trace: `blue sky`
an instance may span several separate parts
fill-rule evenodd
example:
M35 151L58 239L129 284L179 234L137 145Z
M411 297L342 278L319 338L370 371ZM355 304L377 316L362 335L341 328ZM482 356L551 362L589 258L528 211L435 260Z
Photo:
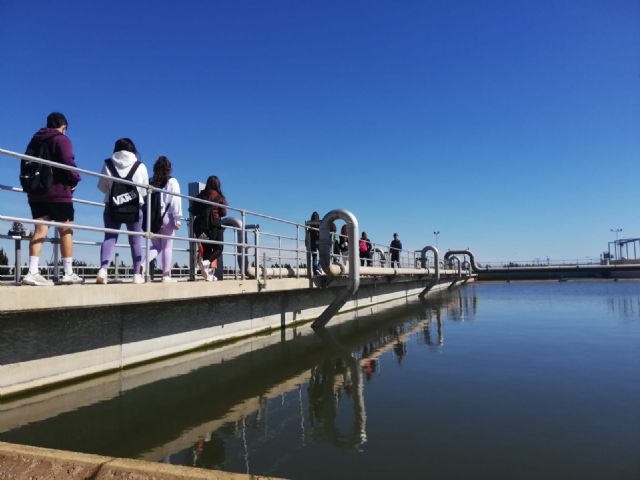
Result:
M610 228L623 228L622 237L639 237L637 180L640 176L640 1L362 1L310 2L284 1L141 2L29 1L0 0L0 37L1 91L0 147L20 151L51 110L67 114L79 167L98 170L118 137L132 137L149 167L160 153L170 157L181 184L218 174L231 205L300 221L335 208L351 209L374 241L388 243L397 231L407 247L418 248L434 243L433 230L440 231L440 249L470 247L481 261L542 258L563 259L597 258L613 237ZM17 184L17 161L1 157L0 184ZM27 213L14 194L2 193L2 213ZM79 197L100 200L95 179L85 178L78 190ZM100 224L100 212L80 207L77 219Z

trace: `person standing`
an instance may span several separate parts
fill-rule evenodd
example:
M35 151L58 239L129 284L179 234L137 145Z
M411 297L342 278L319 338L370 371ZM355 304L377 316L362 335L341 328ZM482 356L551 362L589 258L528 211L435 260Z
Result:
M173 236L175 231L179 229L181 225L182 213L182 206L181 197L165 193L157 192L151 195L160 194L160 210L162 217L162 225L157 233L167 236ZM176 194L180 195L180 187L178 181L173 177L171 177L172 166L170 160L165 156L160 156L155 163L153 167L153 176L150 182L151 185ZM149 253L149 260L153 261L159 254L162 259L163 276L162 280L164 283L175 281L171 276L173 239L157 238L151 240L152 246Z
M402 249L402 244L399 238L397 233L393 233L393 239L390 245L391 263L391 267L394 268L394 262L399 269L400 265L400 252Z
M348 233L348 228L346 224L343 224L340 231L339 240L339 250L341 254L342 258L342 262L345 267L349 266L348 265L348 252L349 248Z
M147 192L145 187L136 187L101 177L98 182L98 189L105 194L105 209L103 213L104 227L110 229L119 230L124 222L129 231L142 232L142 210ZM121 138L115 142L113 155L104 162L102 174L111 177L129 180L140 185L147 185L149 181L146 166L139 161L135 145L130 138ZM105 233L104 240L101 247L100 257L101 265L97 275L96 283L105 285L108 281L107 269L118 237L118 233ZM144 283L144 278L142 274L142 237L138 235L128 235L128 240L130 245L133 263L133 283L138 284Z
M313 275L321 275L322 273L319 264L318 254L319 246L319 233L320 217L318 212L314 211L311 216L309 223L308 221L309 228L307 229L306 246L311 255L312 263L312 269Z
M71 225L74 219L73 193L80 179L79 175L75 172L52 167L52 182L50 186L36 192L28 192L28 200L33 219L58 222ZM68 122L64 115L58 112L53 112L47 116L47 126L34 134L27 148L27 154L34 156L42 155L46 151L47 159L63 164L76 167L75 159L71 142L66 135L68 128ZM29 270L21 282L25 285L38 286L44 286L53 285L52 281L46 279L39 273L39 260L42 247L48 232L48 225L36 224L29 245ZM64 271L60 284L79 284L85 282L72 270L73 258L73 230L69 227L57 227L60 237L60 249Z
M361 267L366 265L370 267L371 263L372 254L371 253L372 249L372 245L370 240L367 235L367 233L363 231L361 235L361 239L359 241L359 250L361 261Z
M193 230L195 237L219 242L223 242L223 229L221 223L221 219L227 215L227 201L221 190L221 184L218 176L210 176L207 180L205 187L198 197L204 200L216 203L221 205L213 205L197 202L193 205L192 212L194 216ZM198 264L201 271L201 274L206 281L217 281L218 279L214 273L217 267L217 261L223 251L223 247L222 243L217 244L205 243L201 243L199 247Z

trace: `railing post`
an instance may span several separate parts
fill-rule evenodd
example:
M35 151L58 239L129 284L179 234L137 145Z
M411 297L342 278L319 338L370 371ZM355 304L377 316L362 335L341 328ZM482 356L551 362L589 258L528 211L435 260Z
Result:
M246 264L246 243L247 245L246 238L246 211L242 209L241 213L241 217L242 223L241 227L242 237L242 249L241 253L242 257L241 268L241 280L245 280Z
M282 239L280 235L278 237L278 255L279 275L280 280L282 277L282 262L281 253Z
M59 281L60 277L59 273L60 251L60 237L58 229L54 227L54 238L52 242L53 246L54 254L54 281Z
M296 278L299 278L299 268L300 264L299 253L300 242L299 233L299 225L296 225Z
M150 257L151 235L150 226L151 228L151 198L152 190L150 185L147 185L147 194L145 203L147 223L145 236L146 240L145 244L146 252L144 261L145 263L144 267L145 275L144 282L149 282L151 277L149 269L150 265ZM133 272L134 275L140 272Z
M15 270L14 275L16 284L20 284L21 280L21 242L22 242L21 238L15 238Z

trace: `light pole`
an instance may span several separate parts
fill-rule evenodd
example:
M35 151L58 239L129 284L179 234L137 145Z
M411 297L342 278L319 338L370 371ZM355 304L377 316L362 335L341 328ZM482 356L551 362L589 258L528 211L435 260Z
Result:
M622 255L621 249L621 245L618 244L619 237L619 233L623 231L623 229L621 228L618 228L614 229L610 229L610 231L616 235L615 246L614 251L616 254L617 259L619 259ZM618 247L619 249L619 255L618 252Z
M438 248L438 237L440 233L440 231L434 231L433 233L435 237L436 244L436 248Z

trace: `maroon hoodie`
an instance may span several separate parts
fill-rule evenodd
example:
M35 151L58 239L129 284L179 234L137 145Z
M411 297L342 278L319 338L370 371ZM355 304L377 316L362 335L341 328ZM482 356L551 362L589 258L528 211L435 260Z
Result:
M78 173L60 169L53 168L53 184L46 192L35 194L29 194L28 198L30 202L71 203L73 194L72 189L80 180ZM52 160L64 164L76 167L71 141L56 129L50 128L42 128L33 136L32 141L51 141L51 146Z

